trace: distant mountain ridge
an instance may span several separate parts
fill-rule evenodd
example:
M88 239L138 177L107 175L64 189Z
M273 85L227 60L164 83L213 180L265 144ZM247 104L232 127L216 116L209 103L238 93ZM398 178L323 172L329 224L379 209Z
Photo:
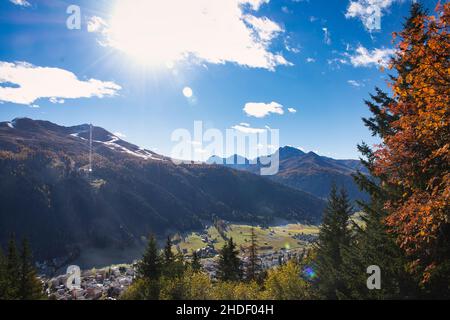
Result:
M309 194L285 186L254 174L220 166L212 166L205 164L191 164L175 165L169 158L138 147L121 139L103 128L93 126L93 172L88 175L89 139L90 124L68 127L60 126L50 122L23 118L7 122L0 122L0 202L2 206L0 213L0 242L4 244L12 232L19 238L27 237L33 245L33 251L38 259L50 258L86 248L114 248L125 249L143 243L143 238L152 232L161 235L168 232L185 231L202 227L203 221L215 218L252 223L267 223L277 218L290 219L308 223L320 223L325 202Z
M283 184L309 193L322 199L326 199L330 192L333 183L340 187L345 187L349 194L351 200L363 199L367 199L367 195L359 190L353 179L352 174L356 173L358 170L365 174L369 173L359 160L338 160L327 157L321 156L313 152L306 153L299 149L290 146L286 146L278 149L274 155L279 157L279 171L276 175L268 176L272 180ZM207 162L209 164L220 164L232 168L259 174L261 167L261 158L250 160L243 157L235 155L225 159L215 156L211 157ZM240 159L239 164L235 164L234 159Z

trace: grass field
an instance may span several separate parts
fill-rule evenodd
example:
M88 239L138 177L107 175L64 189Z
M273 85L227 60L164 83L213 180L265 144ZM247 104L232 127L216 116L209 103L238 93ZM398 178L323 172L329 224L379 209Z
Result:
M267 228L255 227L255 233L257 237L258 245L261 251L277 251L283 248L290 249L296 249L306 247L304 242L294 238L297 234L310 235L317 235L319 231L318 226L313 226L298 224L290 224L282 226L275 226ZM211 226L203 232L194 232L185 236L179 244L180 249L186 249L189 253L195 250L205 247L208 244L202 240L202 236L207 236L217 250L221 249L225 243L225 239L221 236L215 227ZM238 246L247 247L250 242L251 226L247 225L233 224L229 224L225 233L227 238L232 237L234 241Z

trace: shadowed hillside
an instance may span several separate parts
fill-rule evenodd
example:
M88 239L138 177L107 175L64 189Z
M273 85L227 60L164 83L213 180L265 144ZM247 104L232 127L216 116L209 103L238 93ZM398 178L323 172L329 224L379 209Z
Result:
M169 230L186 230L200 228L203 220L209 220L216 216L223 219L253 222L269 222L275 218L295 219L302 222L319 223L324 202L308 194L281 185L257 175L220 166L189 164L176 166L170 159L128 143L101 128L93 127L93 172L88 175L89 142L89 125L64 127L48 122L25 119L17 119L11 122L0 123L0 201L2 208L0 215L0 239L3 244L12 231L19 237L28 237L34 248L35 256L39 258L49 258L87 247L105 248L110 247L125 248L140 244L143 237L152 232L162 235Z

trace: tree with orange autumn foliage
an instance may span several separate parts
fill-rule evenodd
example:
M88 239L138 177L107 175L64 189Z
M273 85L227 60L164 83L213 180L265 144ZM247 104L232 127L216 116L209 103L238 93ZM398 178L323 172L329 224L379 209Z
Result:
M419 277L422 285L432 295L450 292L450 39L450 3L437 5L435 15L428 16L419 4L413 4L411 17L407 20L403 31L394 35L397 50L389 68L396 74L391 77L390 86L394 95L390 97L380 91L375 98L376 104L367 103L375 116L365 120L366 125L383 141L373 150L365 145L359 147L369 159L369 169L379 183L373 186L380 195L386 215L383 220L386 226L408 258L408 270Z

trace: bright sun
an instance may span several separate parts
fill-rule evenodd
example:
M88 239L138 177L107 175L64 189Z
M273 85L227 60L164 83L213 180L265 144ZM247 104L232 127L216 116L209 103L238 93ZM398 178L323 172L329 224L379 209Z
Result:
M137 1L118 1L115 6L113 12L110 27L110 36L109 40L111 45L129 55L139 62L149 65L171 65L175 62L182 59L183 52L182 45L169 36L173 30L174 26L167 22L165 18L161 13L161 8L155 8L155 1L139 0Z
M135 0L115 0L107 28L104 33L107 37L107 44L131 56L139 62L152 65L172 66L177 62L185 60L192 62L205 62L211 64L236 63L240 65L256 68L263 68L272 70L276 65L291 65L282 55L273 53L268 49L273 39L283 32L283 28L269 18L252 15L268 0Z

